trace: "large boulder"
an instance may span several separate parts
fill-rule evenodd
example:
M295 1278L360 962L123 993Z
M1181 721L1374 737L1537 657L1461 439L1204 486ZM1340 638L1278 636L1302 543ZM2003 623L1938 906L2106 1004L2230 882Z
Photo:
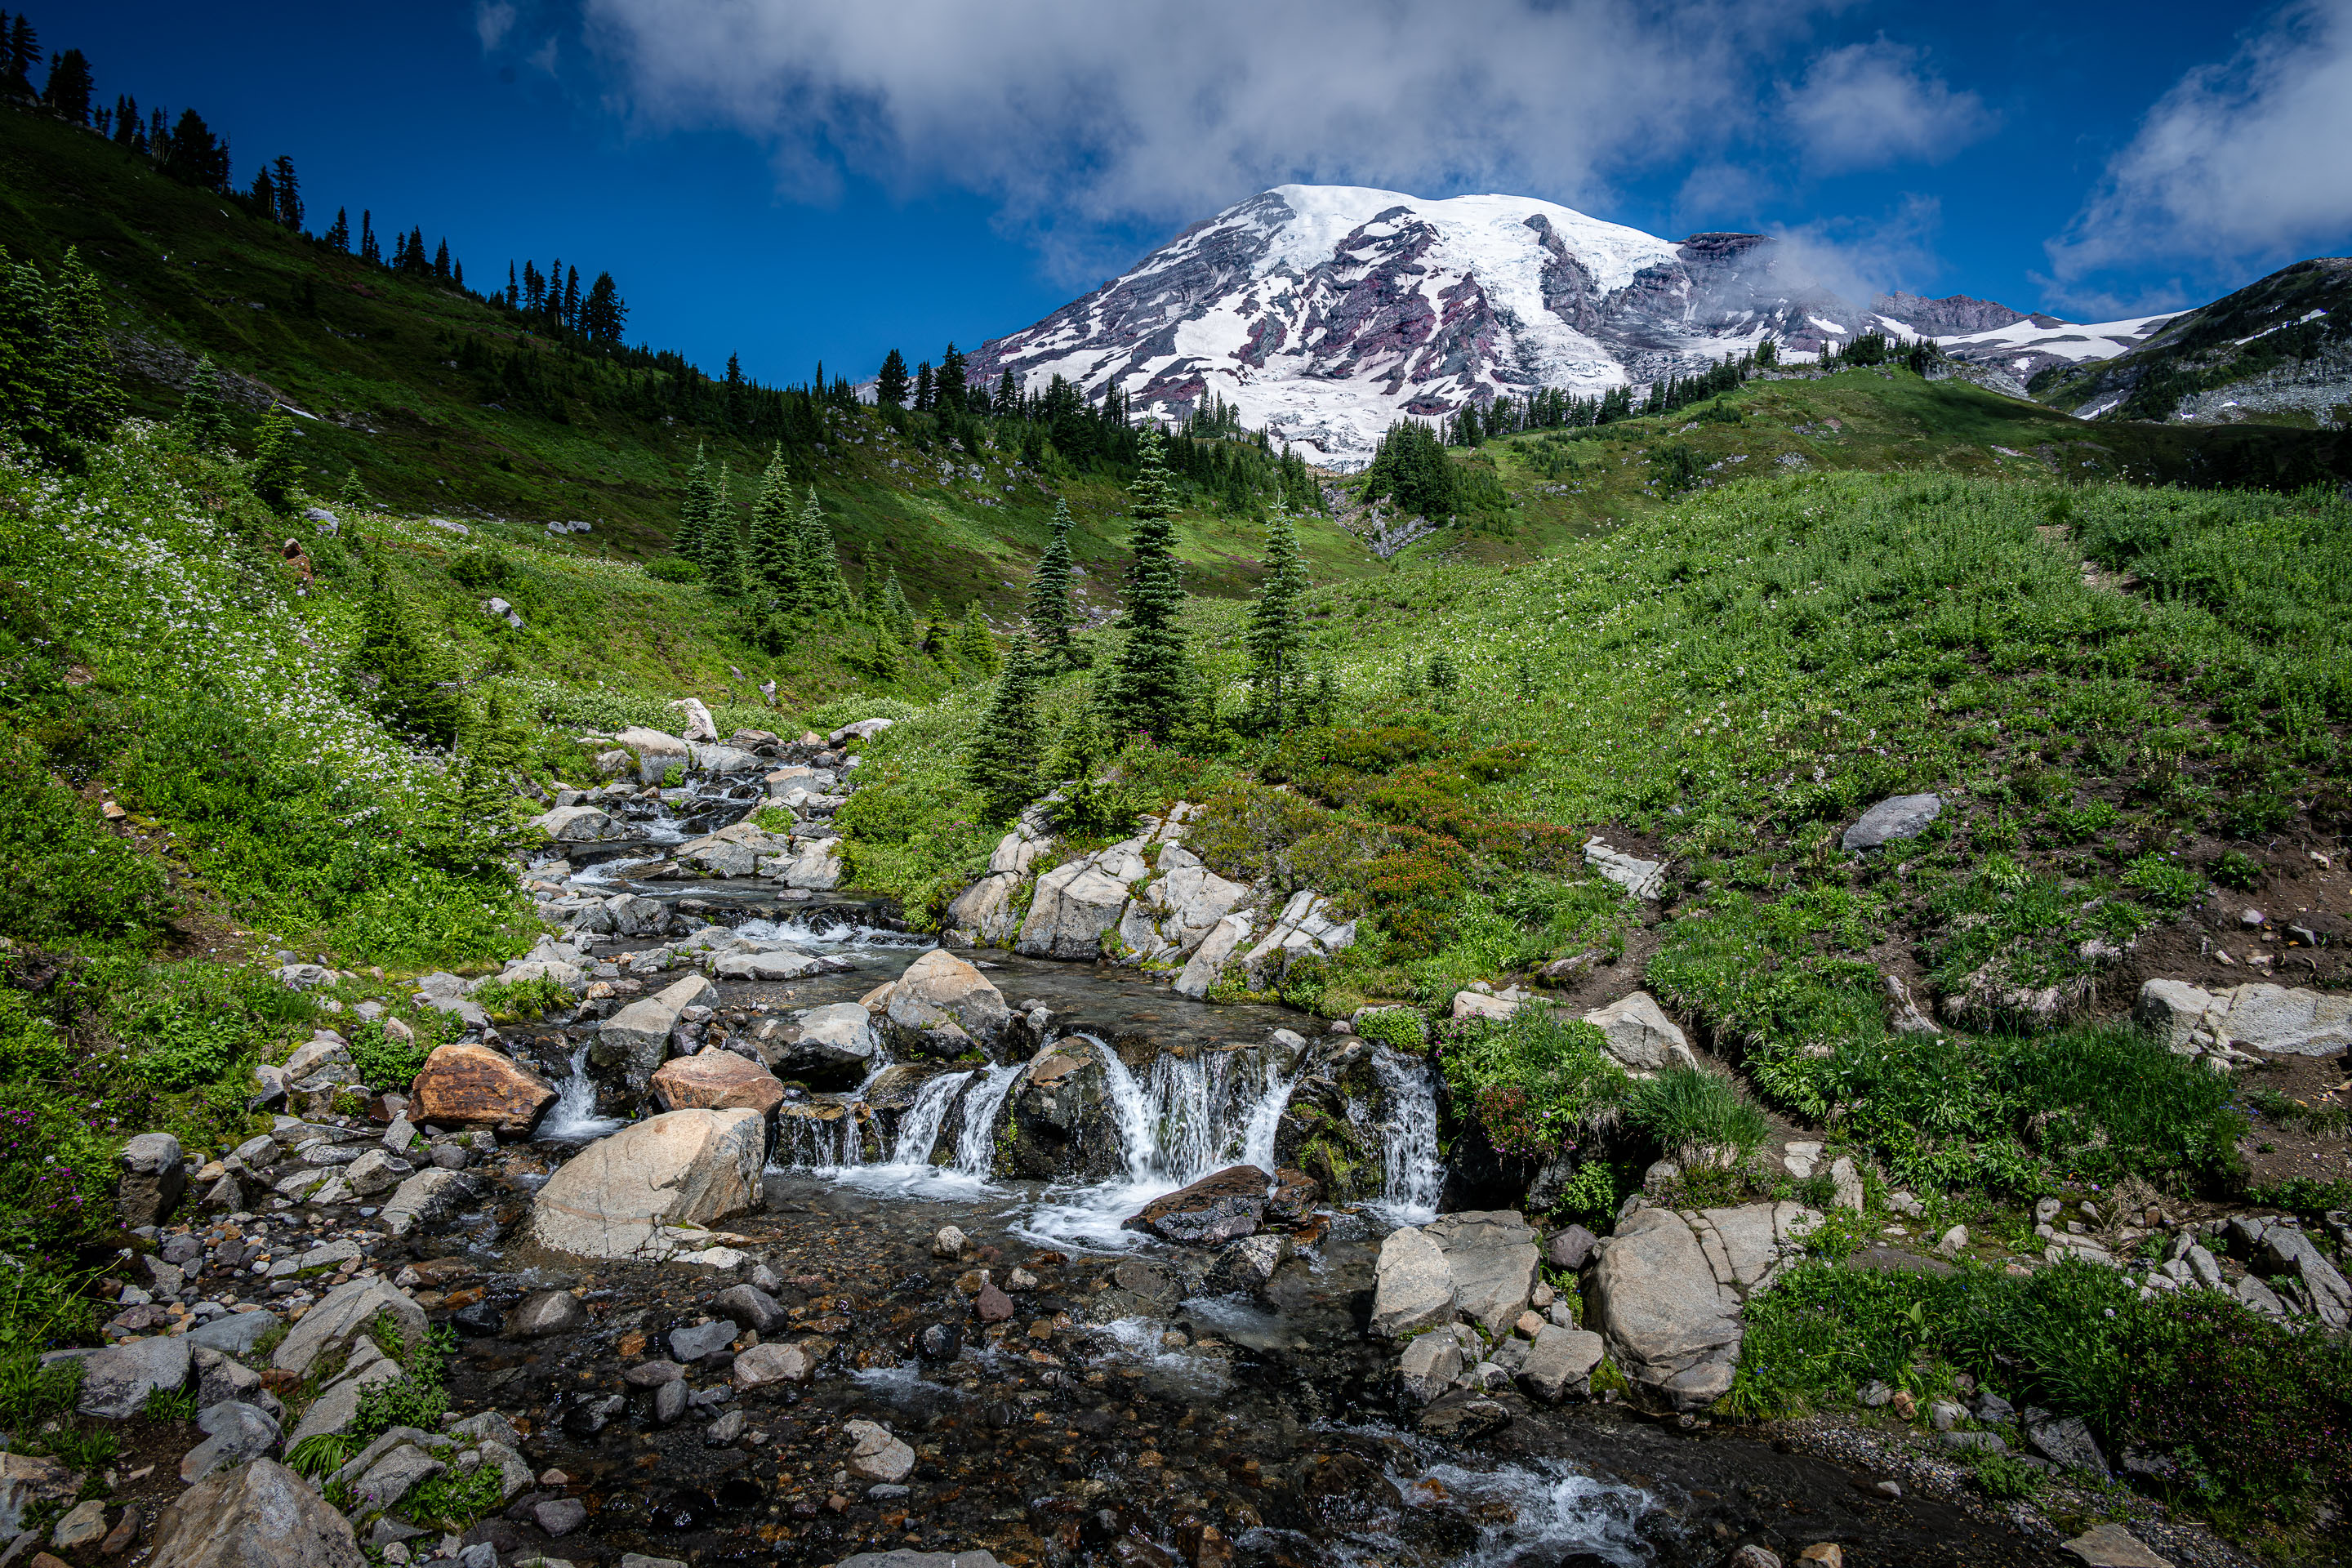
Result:
M755 1110L677 1110L643 1120L590 1145L558 1170L535 1198L530 1224L534 1237L548 1247L588 1258L659 1258L673 1250L667 1231L698 1226L761 1205L764 1119Z
M999 1141L994 1174L1034 1180L1099 1180L1122 1163L1115 1133L1108 1073L1095 1043L1082 1037L1066 1037L1039 1048L1009 1094L1004 1133Z
M890 1042L908 1053L953 1058L977 1045L985 1047L998 1042L1013 1016L1001 993L975 966L943 949L933 949L912 963L891 989L883 1027Z
M1376 1335L1395 1339L1451 1323L1457 1306L1452 1279L1445 1258L1435 1241L1420 1227L1405 1226L1384 1238L1376 1265L1375 1294L1370 1330Z
M301 1377L314 1363L330 1352L349 1350L366 1334L380 1314L389 1313L406 1343L421 1344L429 1328L424 1310L405 1292L380 1279L361 1279L336 1288L304 1314L272 1352L272 1366Z
M1117 931L1125 962L1167 966L1186 960L1210 931L1250 893L1247 886L1218 877L1179 844L1162 844L1155 864L1163 874L1145 886L1122 910Z
M476 1196L473 1180L457 1170L436 1168L420 1171L402 1180L377 1216L391 1235L401 1236L418 1225L431 1224L446 1217Z
M1056 868L1038 878L1029 913L1013 949L1025 956L1073 960L1092 959L1101 955L1103 937L1116 926L1133 884L1148 876L1150 868L1139 854L1140 840L1129 840Z
M1590 1393L1590 1376L1605 1354L1605 1345L1600 1334L1548 1323L1541 1328L1519 1362L1516 1374L1523 1389L1550 1404Z
M263 1457L204 1479L163 1510L157 1521L149 1562L172 1568L368 1568L349 1521L300 1476Z
M621 731L614 739L634 752L637 760L639 783L658 785L666 781L672 768L685 770L690 766L690 756L687 743L683 739L642 727L631 727Z
M1741 1336L1740 1300L1734 1289L1720 1284L1692 1227L1670 1209L1643 1208L1627 1216L1601 1246L1586 1300L1616 1363L1631 1382L1680 1412L1703 1409L1729 1389Z
M1582 1019L1601 1030L1606 1051L1622 1067L1638 1072L1655 1072L1674 1063L1695 1067L1697 1061L1685 1036L1648 993L1637 991L1609 1005L1585 1014Z
M1225 1168L1154 1200L1121 1224L1123 1228L1143 1232L1178 1246L1217 1247L1256 1232L1265 1220L1270 1183L1266 1173L1255 1165L1244 1164Z
M698 973L677 981L659 993L630 1003L602 1026L590 1046L590 1057L597 1065L619 1069L631 1089L643 1091L652 1073L667 1056L670 1034L687 1005L711 1005L718 997L717 987Z
M757 1064L729 1049L707 1049L697 1055L671 1059L652 1074L648 1086L664 1110L748 1109L764 1116L784 1100L784 1088L776 1077Z
M192 1372L192 1347L184 1336L161 1335L123 1341L82 1358L83 1375L76 1405L81 1414L119 1421L139 1414L153 1392L177 1392L187 1384Z
M487 1046L459 1042L436 1047L418 1072L411 1089L410 1120L518 1135L527 1133L559 1095L539 1074Z
M789 854L761 861L761 871L780 879L787 888L810 891L831 890L840 886L843 871L838 837L821 837L793 839Z
M1446 1265L1458 1310L1484 1327L1491 1337L1504 1334L1527 1309L1539 1277L1538 1235L1514 1211L1462 1212L1444 1215L1422 1228L1437 1247Z
M679 710L683 738L686 742L715 742L719 738L713 718L708 707L700 699L689 697L672 700L667 706Z
M118 1157L119 1175L117 1191L118 1212L126 1229L161 1224L177 1206L187 1185L183 1152L177 1138L168 1132L148 1132L129 1139Z
M554 808L530 820L527 825L543 830L551 839L560 843L593 842L620 836L618 826L608 813L593 805L576 804Z
M864 1080L882 1058L883 1047L867 1009L858 1003L847 1002L810 1009L798 1016L796 1032L786 1026L772 1043L754 1038L779 1077L799 1079L818 1089L848 1089Z

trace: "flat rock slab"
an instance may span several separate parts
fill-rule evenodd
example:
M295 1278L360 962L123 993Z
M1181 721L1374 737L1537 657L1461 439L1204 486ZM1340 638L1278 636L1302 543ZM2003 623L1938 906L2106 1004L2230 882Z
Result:
M184 1336L159 1336L124 1341L83 1358L84 1373L76 1405L80 1414L119 1421L138 1415L156 1390L174 1392L187 1384L192 1366L192 1348Z
M1218 1171L1178 1191L1160 1197L1122 1223L1122 1228L1143 1232L1177 1245L1215 1247L1255 1233L1263 1225L1270 1184L1266 1173L1254 1165L1238 1165Z
M1843 835L1842 847L1850 852L1880 848L1891 842L1916 837L1939 816L1943 804L1938 795L1922 794L1894 796L1874 805Z
M531 1226L538 1241L558 1250L592 1258L652 1257L664 1252L663 1228L701 1225L761 1205L764 1123L759 1112L737 1109L670 1111L630 1125L590 1145L560 1168L534 1200Z
M424 1311L405 1292L380 1280L353 1280L334 1289L307 1312L273 1352L272 1365L301 1376L324 1351L348 1345L369 1329L380 1313L389 1311L399 1324L403 1336L411 1345L422 1342L429 1328Z
M2108 1523L2095 1527L2063 1543L2064 1549L2075 1554L2093 1568L2172 1568L2171 1561L2153 1552L2122 1525Z
M1370 1327L1374 1334L1394 1339L1450 1323L1457 1306L1454 1287L1446 1258L1436 1241L1421 1227L1405 1226L1384 1237L1377 1262L1375 1297Z

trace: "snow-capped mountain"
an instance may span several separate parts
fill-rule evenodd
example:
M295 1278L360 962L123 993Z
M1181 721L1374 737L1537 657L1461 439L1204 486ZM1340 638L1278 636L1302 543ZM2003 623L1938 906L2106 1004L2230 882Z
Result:
M1769 236L1708 232L1675 243L1534 198L1478 195L1432 201L1379 189L1292 184L1266 191L1188 229L1120 277L1024 331L983 344L970 371L992 382L1007 368L1032 392L1060 374L1092 395L1115 383L1139 408L1179 416L1213 394L1238 406L1243 419L1339 468L1360 466L1400 415L1435 416L1549 386L1585 395L1698 369L1770 336L1795 360L1869 330L1980 331L2029 320L1990 301L1892 297L1867 310L1782 276ZM1906 307L1923 328L1883 312Z

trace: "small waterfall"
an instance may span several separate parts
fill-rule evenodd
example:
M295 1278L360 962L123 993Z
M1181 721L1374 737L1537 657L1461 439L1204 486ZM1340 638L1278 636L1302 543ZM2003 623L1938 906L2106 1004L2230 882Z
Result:
M586 1072L587 1043L583 1041L569 1057L570 1076L559 1085L558 1099L543 1116L535 1134L538 1138L584 1143L605 1136L625 1125L624 1120L602 1116L596 1113L596 1087Z
M1291 1079L1265 1070L1256 1058L1237 1051L1184 1058L1167 1052L1153 1061L1147 1079L1140 1084L1110 1047L1093 1039L1105 1068L1130 1180L1136 1184L1166 1183L1182 1185L1227 1165L1244 1163L1273 1171L1275 1134L1292 1087ZM1236 1081L1236 1065L1255 1070L1258 1082Z
M987 1178L993 1163L994 1150L992 1130L996 1114L1026 1065L990 1066L983 1079L966 1093L954 1163L957 1172L978 1178Z
M858 1112L863 1102L845 1097L841 1101L841 1114L834 1118L786 1115L781 1120L774 1167L799 1168L815 1171L835 1171L860 1165L863 1154Z
M902 1115L891 1156L891 1163L901 1165L920 1165L929 1163L942 1124L961 1090L972 1076L970 1072L942 1074L924 1083L913 1104Z
M1376 1048L1372 1065L1388 1100L1388 1118L1381 1129L1383 1161L1382 1204L1400 1223L1420 1223L1434 1216L1445 1173L1437 1136L1437 1106L1429 1067L1425 1063L1406 1058L1384 1045Z

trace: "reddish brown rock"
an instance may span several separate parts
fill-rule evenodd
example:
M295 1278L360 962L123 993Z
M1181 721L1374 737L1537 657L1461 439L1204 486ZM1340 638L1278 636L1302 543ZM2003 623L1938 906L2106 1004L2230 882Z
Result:
M1286 1167L1276 1171L1265 1211L1265 1222L1274 1228L1290 1228L1305 1225L1313 1218L1315 1207L1320 1197L1320 1184L1316 1178L1300 1170Z
M1265 1217L1269 1181L1265 1172L1253 1165L1239 1165L1218 1171L1181 1189L1153 1201L1138 1214L1123 1222L1123 1228L1141 1231L1176 1245L1214 1247L1257 1232Z
M414 1080L409 1111L413 1120L511 1133L528 1132L558 1095L541 1076L494 1050L478 1044L456 1043L436 1048Z
M730 1050L707 1050L696 1056L670 1059L653 1073L648 1085L665 1110L750 1109L764 1115L783 1100L783 1084L762 1067Z
M992 1323L1003 1321L1013 1314L1014 1306L1010 1297L992 1283L982 1283L975 1300L975 1306L978 1315L982 1321Z

